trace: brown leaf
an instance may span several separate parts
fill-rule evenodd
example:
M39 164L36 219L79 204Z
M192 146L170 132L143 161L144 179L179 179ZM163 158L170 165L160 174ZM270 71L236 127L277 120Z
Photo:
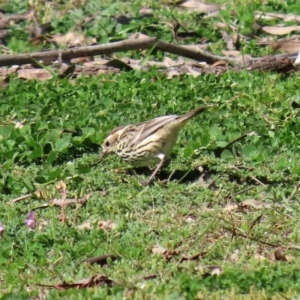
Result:
M270 13L267 12L255 11L255 18L257 19L266 20L270 20L277 19L275 20L281 19L285 21L300 22L300 17L299 15L289 14L283 14L270 12Z
M202 275L203 278L206 278L210 276L218 276L222 274L222 267L215 265L211 266L206 266L207 271L203 274Z
M131 287L129 288L127 288L125 289L123 299L126 300L134 299L135 298L134 296L136 289L137 288Z
M114 261L118 259L119 257L113 254L106 254L101 256L89 258L83 261L80 262L87 262L91 264L97 264L101 266L103 266L107 265L109 260Z
M300 32L300 26L288 26L284 27L274 26L265 26L261 28L263 29L262 30L267 33L275 35L285 35L290 33L294 31Z
M182 74L177 70L171 70L168 72L167 79L171 79L176 76L180 76Z
M113 230L117 228L117 224L110 220L106 221L99 221L98 224L98 228L101 228L109 231L112 230Z
M235 263L239 260L239 256L240 252L237 248L230 256L230 261L234 263Z
M106 284L106 285L110 286L118 284L106 276L100 275L96 275L88 279L84 279L76 283L67 283L65 282L54 285L38 284L35 285L37 286L49 288L54 288L59 290L63 290L73 288L81 289L85 288L98 287Z
M154 254L162 255L165 259L167 261L171 260L174 255L176 254L175 251L169 251L163 247L159 245L156 245L152 247L151 252Z
M193 77L197 77L202 74L201 73L201 72L198 71L193 68L193 67L188 65L187 63L186 66L185 66L187 70L187 71L186 73L193 76Z
M92 229L92 226L90 222L86 222L84 223L83 223L77 226L77 229L81 230L88 229L90 229L88 230Z
M9 32L8 30L0 30L0 41L2 44L2 40L3 40L8 37L10 33Z
M40 36L44 35L48 33L52 30L53 30L53 27L52 27L50 22L43 24L39 24L37 23L32 25L26 28L28 29L31 34L31 39L36 38Z
M153 9L148 7L142 7L139 12L139 15L142 17L149 17L153 16Z
M221 33L222 37L225 42L227 46L228 51L229 50L233 50L235 49L233 40L229 35L227 32L223 31Z
M7 20L5 18L1 18L0 16L0 29L5 29L7 25Z
M286 40L288 41L280 41L274 42L270 44L274 51L280 51L285 53L289 53L292 54L300 51L300 41L290 41Z
M59 76L60 78L64 78L69 75L72 75L74 73L75 69L75 65L72 64L72 65L67 64L63 63L59 71Z
M105 64L105 65L116 68L121 69L125 71L132 71L133 69L130 65L126 63L122 60L117 59L113 59L109 61Z
M240 51L234 50L222 50L222 52L225 56L230 57L230 56L233 57L239 57L241 53Z
M0 89L3 88L7 87L9 85L10 77L8 76L2 76L4 77L0 77Z
M95 38L85 37L83 34L75 32L68 32L67 34L63 35L58 34L52 35L47 34L45 35L38 36L30 40L31 41L33 45L35 45L43 43L53 43L57 46L65 46L69 47L86 46L98 43L97 42Z
M274 256L276 261L287 261L287 258L285 257L284 250L282 246L277 247L274 251Z
M268 260L267 258L258 253L257 252L254 256L254 259L259 261L263 261Z
M245 207L249 207L251 206L258 209L267 208L271 208L273 205L273 203L269 202L265 202L253 199L248 199L243 201L242 201L240 205L244 208Z
M152 253L155 254L163 254L168 251L163 247L159 245L154 245L151 250Z
M193 256L182 256L180 260L179 259L179 263L183 262L184 261L197 261L203 258L207 252L203 252L199 253Z
M146 280L154 279L159 277L159 275L157 274L151 274L144 276L143 279Z
M248 209L251 207L253 207L257 209L268 208L270 208L274 205L270 202L265 202L253 199L247 199L238 204L232 204L226 205L223 211L231 211L235 209L241 208L244 209Z
M185 217L184 221L187 223L195 223L196 222L196 218L195 215L191 214L189 214Z
M109 194L109 190L103 189L105 190L101 190L100 193L100 195L103 197L107 197Z
M90 197L90 195L88 195L84 198L78 199L62 199L54 198L53 200L49 201L50 204L58 206L66 206L74 204L79 204L77 203L83 204L87 202L87 201Z
M230 204L226 205L223 209L223 211L232 211L233 210L238 209L238 205L236 204Z
M27 79L29 80L34 79L44 81L52 78L52 75L48 70L44 69L20 69L17 71L18 77L19 78Z
M215 4L209 4L202 2L198 0L186 0L184 1L180 1L175 4L178 6L183 7L189 10L194 11L200 13L206 13L206 14L218 11L220 8L220 6Z
M131 35L130 35L129 39L133 40L134 39L140 39L149 38L149 36L139 32L138 32L136 33L135 33Z

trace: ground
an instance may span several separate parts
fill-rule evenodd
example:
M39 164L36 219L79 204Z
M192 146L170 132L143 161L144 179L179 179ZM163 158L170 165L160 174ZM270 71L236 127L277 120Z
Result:
M222 75L180 75L170 79L159 69L150 67L147 71L133 70L72 79L59 77L54 69L50 80L25 80L13 74L0 90L0 187L1 191L0 212L1 231L0 272L0 293L4 299L247 299L297 299L300 290L299 267L299 175L300 171L299 76L297 72L284 73L264 72L227 72ZM134 32L141 32L179 45L199 42L199 36L176 40L168 24L175 19L190 31L195 31L210 42L207 51L221 56L225 44L220 30L212 26L217 21L239 26L240 33L252 39L241 41L240 52L257 57L269 54L271 50L255 43L251 30L255 11L297 14L300 6L292 1L250 1L246 7L243 1L234 1L215 19L197 17L198 13L154 1L115 2L104 4L91 0L86 2L72 1L65 3L58 1L41 2L9 1L3 5L7 13L21 14L33 7L37 12L38 20L51 22L51 34L66 34L78 26L87 37L96 38L98 43L108 42L112 39L124 39ZM216 107L192 119L182 131L173 152L171 164L162 171L153 185L144 188L139 184L149 176L147 170L136 170L112 155L100 162L101 144L109 131L117 126L142 121L167 114L181 114L199 106L213 103ZM33 45L26 30L31 20L7 24L10 33L2 49L11 54L37 51L58 46L41 44ZM161 61L166 56L177 59L175 55L150 50L116 53L117 58L128 57ZM138 18L142 6L153 9L153 15L150 19ZM116 23L116 16L127 13L135 18L128 23ZM284 24L288 27L298 23L272 20L263 25ZM226 148L228 143L240 136L244 138ZM98 264L88 260L98 256ZM271 36L261 32L261 37ZM62 207L64 201L70 204Z

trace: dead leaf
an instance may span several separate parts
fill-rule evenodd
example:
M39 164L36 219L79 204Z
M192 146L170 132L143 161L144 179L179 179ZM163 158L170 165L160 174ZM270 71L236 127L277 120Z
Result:
M8 76L2 76L4 77L0 77L0 89L3 88L7 87L9 85L10 77Z
M91 264L97 264L101 266L103 266L107 265L109 260L114 261L118 259L119 257L119 256L112 254L105 254L107 255L103 255L86 259L86 260L80 262L80 263L87 262Z
M176 76L180 76L182 74L177 70L171 70L168 72L167 79L171 79Z
M238 205L236 204L230 204L226 205L223 209L223 211L232 211L233 210L238 209Z
M300 51L299 51L296 59L294 63L295 67L296 66L300 65Z
M186 66L185 66L188 72L186 73L190 75L191 75L195 78L199 76L200 74L201 76L201 72L200 72L196 70L191 66L190 67L187 63Z
M273 203L269 202L265 202L253 199L247 199L238 204L232 204L226 205L223 211L231 211L238 208L247 209L251 207L253 207L257 209L267 208L271 208L273 205Z
M109 231L112 230L113 230L117 228L117 224L110 220L106 221L99 221L98 224L98 228L101 228Z
M74 64L70 65L65 63L63 63L59 71L59 76L61 79L73 74L75 70L75 66Z
M100 195L103 197L107 197L109 194L109 190L103 189L105 190L101 190L100 193Z
M225 42L227 46L228 51L229 50L233 50L235 49L233 40L229 35L227 32L223 31L221 33L222 37Z
M163 62L164 62L166 67L168 68L177 66L181 66L185 63L184 62L183 60L179 58L179 60L177 61L173 60L170 58L166 56L165 55Z
M92 229L91 223L90 222L86 222L84 223L83 223L77 226L77 229L81 230L88 229L90 229L88 230Z
M183 262L184 261L197 261L203 258L207 252L203 252L199 253L193 256L182 256L180 260L179 259L179 263Z
M265 45L270 45L273 49L273 51L279 51L281 52L293 54L300 51L300 41L298 40L293 40L295 41L289 40L285 40L287 41L281 41L265 43ZM264 43L260 43L258 44L262 44Z
M1 40L3 40L9 36L9 32L10 31L6 30L2 29L4 30L0 30L0 41L2 45L3 41Z
M152 247L151 252L154 254L162 255L166 260L167 261L171 260L171 258L177 253L174 251L172 252L159 245L156 245Z
M38 227L38 230L43 231L45 227L47 227L49 225L49 221L45 220L39 220L38 225L37 223Z
M298 22L300 21L300 17L299 15L289 14L284 14L269 12L271 13L267 12L255 11L255 17L256 19L271 20L275 20L273 19L280 20Z
M195 215L191 214L187 215L185 218L185 222L190 223L195 223L196 219Z
M245 207L249 207L251 206L258 209L267 208L271 208L273 205L273 203L269 202L265 202L253 199L249 199L242 201L240 205L241 206L244 208Z
M288 26L284 27L274 26L265 26L261 28L263 31L269 34L276 35L285 35L290 33L294 31L299 32L300 32L300 26Z
M163 254L168 251L163 247L159 245L154 245L151 250L152 253L155 254Z
M135 33L131 35L130 34L129 40L138 39L150 38L149 37L149 36L139 32Z
M33 45L37 45L43 43L54 43L57 47L62 46L67 46L69 49L70 47L85 46L91 45L97 43L97 39L89 37L85 37L83 34L75 32L68 32L67 34L63 35L58 34L52 35L47 34L45 35L38 36L30 40Z
M130 65L126 63L122 60L117 59L113 59L109 61L104 64L111 67L117 68L121 70L128 71L132 71L133 69Z
M139 11L139 15L142 17L149 17L153 16L153 9L148 7L142 7Z
M236 58L236 62L240 65L244 66L248 66L248 65L253 59L251 55L245 54L243 55L241 55Z
M206 266L204 267L208 270L206 272L201 275L203 276L201 277L206 278L210 276L218 276L222 274L222 268L219 266L216 265L212 266Z
M241 52L236 50L222 50L222 53L227 57L239 57Z
M124 294L123 299L126 300L134 299L135 298L134 296L136 289L137 288L129 287L131 288L127 288L124 290Z
M268 260L267 258L258 253L257 252L254 256L254 259L259 261L263 261Z
M54 29L53 28L51 25L51 22L47 22L49 23L39 24L38 23L28 26L27 29L31 34L31 39L47 34Z
M34 284L37 286L49 288L54 288L59 290L63 290L73 288L81 289L86 288L98 287L104 285L112 286L118 284L106 276L100 275L96 275L92 277L88 279L84 279L76 283L67 283L65 282L53 285L39 284Z
M7 25L7 20L5 18L1 18L1 15L0 17L0 30L5 29Z
M188 49L198 51L199 49L199 53L201 50L207 50L209 46L209 44L207 43L202 44L196 43L198 44L184 45L184 47ZM199 63L198 61L197 63Z
M180 1L175 4L178 6L183 7L189 10L194 11L200 13L204 13L206 14L218 11L220 8L220 6L215 4L209 4L202 2L198 0L186 0L184 1Z
M239 260L239 256L240 252L237 248L230 256L230 261L234 263L235 263Z
M44 69L20 69L17 71L18 77L19 78L21 78L29 80L34 79L44 81L52 78L53 77L51 73L48 70Z
M290 262L296 260L296 257L291 255L287 255L285 256L288 262Z
M144 276L143 279L146 280L154 279L159 277L159 275L157 274L151 274Z
M276 261L287 261L287 258L285 257L284 250L282 246L277 247L274 251L274 256Z

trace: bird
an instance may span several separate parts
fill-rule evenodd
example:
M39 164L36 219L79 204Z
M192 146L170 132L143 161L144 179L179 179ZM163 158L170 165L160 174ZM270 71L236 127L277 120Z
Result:
M169 158L178 137L180 131L184 126L188 120L214 106L215 105L209 105L194 109L182 115L168 115L159 117L139 123L126 125L115 128L107 135L102 144L102 151L100 155L100 160L110 154L114 153L121 157L122 159L135 167L151 166L156 165L155 169L147 181L142 182L143 186L149 185L154 181L155 177L161 168L165 165Z

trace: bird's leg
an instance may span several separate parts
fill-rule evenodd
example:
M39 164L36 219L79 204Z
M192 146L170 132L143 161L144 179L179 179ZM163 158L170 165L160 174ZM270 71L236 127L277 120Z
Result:
M160 160L160 161L156 168L153 172L150 177L147 181L143 182L142 183L143 186L146 186L152 183L155 178L155 177L159 171L164 165L167 160L167 159L165 155L166 154L161 153L158 155L157 156Z
M171 158L169 157L167 158L166 158L164 163L162 167L165 168L166 168L170 165L171 161Z

